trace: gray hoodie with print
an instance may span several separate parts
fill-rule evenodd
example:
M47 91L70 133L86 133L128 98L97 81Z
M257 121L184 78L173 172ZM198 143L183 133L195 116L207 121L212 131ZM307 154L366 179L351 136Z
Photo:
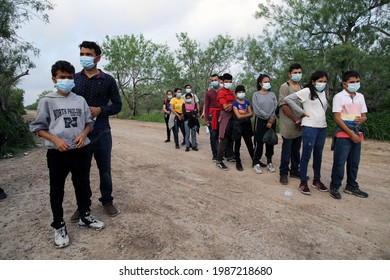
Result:
M36 133L40 130L44 130L53 135L67 142L70 148L76 148L73 141L85 128L86 125L90 125L92 130L94 122L91 117L90 109L84 98L71 92L66 96L62 96L54 92L52 92L42 97L38 104L36 119L30 123L30 131ZM53 142L45 139L45 145L50 149L54 149L56 148ZM88 137L85 140L85 145L90 144Z

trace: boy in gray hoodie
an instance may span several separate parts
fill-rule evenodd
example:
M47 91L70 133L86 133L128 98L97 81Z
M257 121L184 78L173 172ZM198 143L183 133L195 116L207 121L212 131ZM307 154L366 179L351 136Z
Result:
M79 227L89 227L99 230L104 227L104 223L94 218L90 213L90 206L91 202L90 198L89 181L89 160L87 146L90 142L87 136L89 132L93 129L93 122L89 108L84 98L75 94L71 91L74 86L74 79L75 69L68 61L57 61L52 67L51 71L52 75L52 79L57 91L43 96L39 102L36 119L30 125L30 131L45 139L45 146L47 146L47 162L49 170L50 184L50 201L53 217L53 221L51 225L54 229L54 242L56 247L61 248L69 245L69 238L63 216L62 201L63 203L65 180L70 171L72 175L72 181L75 189L77 204L80 211Z

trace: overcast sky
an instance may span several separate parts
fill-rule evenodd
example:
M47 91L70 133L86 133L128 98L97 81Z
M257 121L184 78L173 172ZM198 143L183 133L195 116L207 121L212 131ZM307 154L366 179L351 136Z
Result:
M53 89L50 72L51 64L60 59L70 61L75 67L77 72L81 70L78 45L84 40L96 41L100 44L104 41L105 35L114 36L129 34L141 34L156 43L167 43L173 52L178 46L175 34L182 32L187 32L190 38L206 45L209 40L220 34L238 38L248 35L259 35L263 28L263 22L254 18L258 4L266 0L167 0L163 1L154 0L50 0L55 6L53 11L49 11L50 24L45 24L39 20L33 20L23 27L20 34L23 39L34 44L41 52L40 57L31 57L37 67L30 71L30 75L24 77L18 87L25 89L24 105L32 104L43 91ZM98 65L103 69L104 62Z

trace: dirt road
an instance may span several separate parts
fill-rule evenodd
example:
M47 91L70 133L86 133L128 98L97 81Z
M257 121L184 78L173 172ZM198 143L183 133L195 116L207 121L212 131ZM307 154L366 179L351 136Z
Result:
M212 259L390 259L390 177L389 173L390 143L364 141L359 176L360 187L371 195L366 200L342 193L342 199L337 201L325 193L312 189L312 196L305 196L297 191L298 179L291 179L288 186L280 186L278 173L256 174L251 170L249 156L242 146L243 172L236 171L234 163L228 163L229 171L221 171L212 163L208 139L203 128L198 139L200 152L175 150L173 143L165 143L165 125L112 119L113 148L112 167L115 203L122 213L112 218L106 216L97 200L99 196L97 168L93 166L91 174L93 192L92 213L108 225L100 232L87 229L80 229L69 220L75 209L75 198L70 179L67 180L64 208L71 245L63 249L54 249L49 199L48 174L44 147L35 148L17 157L0 161L1 185L9 196L0 203L0 259L36 260L47 259ZM325 147L322 171L324 184L329 185L332 156L329 139ZM275 149L274 165L279 168L280 144ZM283 194L288 188L294 193L289 198ZM312 169L308 174L312 179Z

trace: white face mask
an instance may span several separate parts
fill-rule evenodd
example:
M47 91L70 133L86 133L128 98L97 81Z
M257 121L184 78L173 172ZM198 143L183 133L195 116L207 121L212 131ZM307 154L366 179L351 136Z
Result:
M269 90L271 87L270 83L263 83L263 86L262 86L265 90Z
M232 87L232 83L224 83L224 87L227 89L231 89Z
M302 73L294 73L296 74L291 74L291 79L296 82L299 82L300 81L302 77Z
M238 93L237 94L237 98L242 99L246 98L245 97L245 92L240 92Z
M326 83L320 83L316 82L314 86L315 86L315 87L318 92L322 92L325 88L326 87Z

